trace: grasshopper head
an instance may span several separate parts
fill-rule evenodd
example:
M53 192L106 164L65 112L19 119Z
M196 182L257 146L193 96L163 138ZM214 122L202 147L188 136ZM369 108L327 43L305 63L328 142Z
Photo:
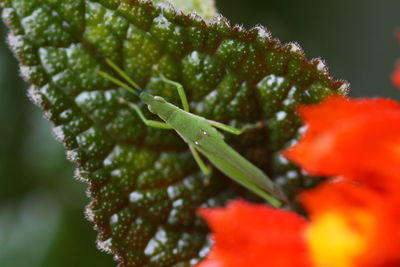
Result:
M166 122L170 116L174 110L175 110L173 105L168 102L163 98L159 96L154 96L146 92L142 92L141 94L140 92L140 98L143 102L147 104L148 106L149 111L157 115L162 119Z

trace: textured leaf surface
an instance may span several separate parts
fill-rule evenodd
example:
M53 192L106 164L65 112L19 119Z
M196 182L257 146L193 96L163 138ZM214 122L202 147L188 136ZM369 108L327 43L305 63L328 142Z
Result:
M169 0L171 1L165 0L153 0L153 3L172 3L175 7L175 8L180 10L186 13L191 12L195 12L201 16L203 18L208 20L213 18L217 16L217 11L214 0Z
M87 208L87 215L99 232L100 247L114 253L122 264L128 266L178 266L193 265L208 252L207 228L195 214L197 207L221 205L228 199L244 193L215 170L210 182L206 183L183 141L172 131L161 131L145 127L135 114L117 102L120 96L135 102L135 98L96 75L96 70L110 71L103 62L106 56L116 62L145 89L178 104L178 97L174 89L163 84L152 71L155 64L166 76L183 84L189 95L192 111L201 116L238 126L262 120L266 124L264 128L246 133L239 137L227 136L227 142L271 176L292 196L299 188L311 186L311 181L278 154L281 149L294 141L299 132L300 122L293 109L299 103L313 103L332 93L345 93L347 86L344 82L334 81L328 76L324 63L318 59L308 63L296 44L282 45L261 28L246 31L239 27L230 27L222 17L208 23L194 15L187 16L168 8L154 7L149 1L119 0L0 0L3 10L3 18L12 30L9 37L10 45L20 60L22 75L32 84L30 95L34 102L42 107L46 115L55 125L54 131L57 138L64 142L69 159L77 163L77 177L88 183L91 202Z

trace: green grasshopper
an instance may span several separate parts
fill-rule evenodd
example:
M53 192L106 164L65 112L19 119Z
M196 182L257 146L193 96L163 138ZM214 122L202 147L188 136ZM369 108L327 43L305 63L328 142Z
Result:
M257 125L246 126L242 129L238 129L218 122L206 119L189 112L189 104L184 89L182 85L166 78L160 73L160 77L165 83L173 85L177 90L180 97L183 109L180 108L168 102L163 98L159 96L154 96L144 91L121 69L111 61L107 59L106 63L133 87L126 84L104 72L98 71L99 75L121 87L137 95L148 107L149 111L156 115L165 122L146 119L137 104L127 102L123 99L119 99L126 104L136 112L146 126L162 129L175 130L188 145L193 156L203 174L210 177L211 172L210 168L203 162L198 152L205 156L213 165L226 175L238 183L252 191L267 201L273 206L280 207L283 203L287 202L285 195L275 185L259 168L255 166L228 145L224 140L224 136L215 129L217 128L240 136L244 131L261 126Z

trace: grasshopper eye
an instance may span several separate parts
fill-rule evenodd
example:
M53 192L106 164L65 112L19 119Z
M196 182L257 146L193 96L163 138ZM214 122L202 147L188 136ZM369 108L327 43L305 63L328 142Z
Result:
M163 98L159 96L154 96L154 100L160 103L166 103L166 100Z

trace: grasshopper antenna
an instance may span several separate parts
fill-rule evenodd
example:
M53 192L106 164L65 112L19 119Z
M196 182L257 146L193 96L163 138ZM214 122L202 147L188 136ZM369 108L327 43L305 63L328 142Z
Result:
M98 74L102 77L121 87L134 94L137 95L142 91L137 83L136 83L120 68L113 62L107 58L106 61L107 64L123 78L129 83L132 87L131 87L125 83L102 71L98 70L97 71Z

